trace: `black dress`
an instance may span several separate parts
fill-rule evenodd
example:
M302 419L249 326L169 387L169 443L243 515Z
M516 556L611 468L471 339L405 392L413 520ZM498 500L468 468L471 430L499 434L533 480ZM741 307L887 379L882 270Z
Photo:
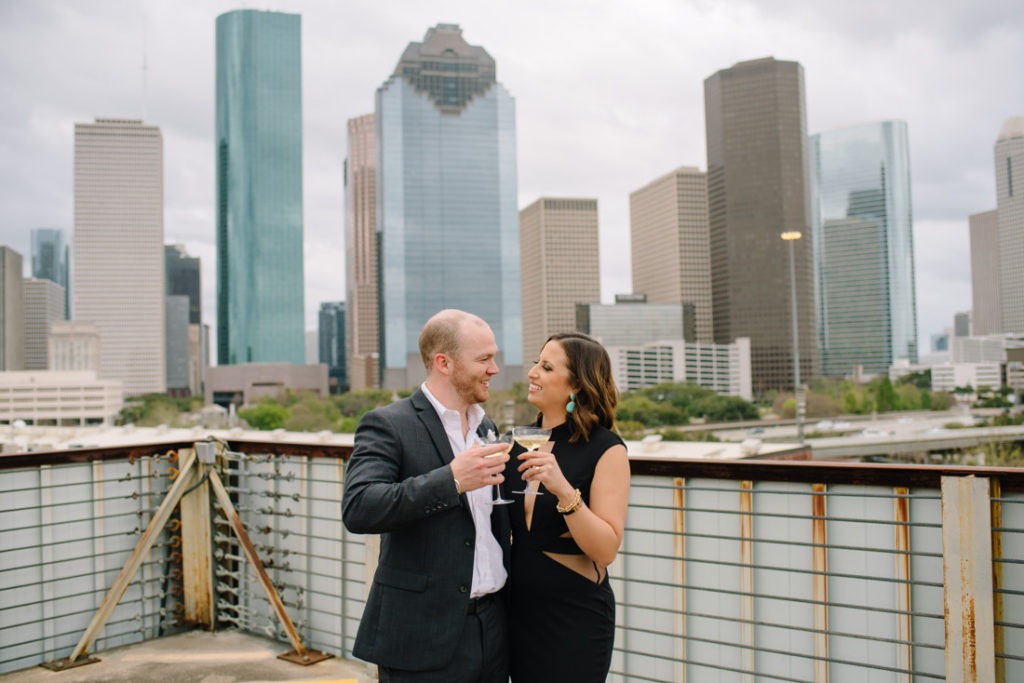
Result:
M581 683L605 681L610 667L614 639L615 609L614 597L607 575L597 583L547 556L544 551L560 554L583 554L572 539L560 537L569 530L564 517L556 511L557 497L541 488L545 495L536 496L530 530L526 525L523 495L514 495L510 513L513 538L512 551L510 610L512 681L523 683ZM607 428L596 427L588 440L569 442L570 426L564 423L552 431L553 453L565 477L573 487L580 489L584 501L589 504L591 483L598 460L612 446L623 443L621 439ZM507 491L521 491L525 484L516 468L520 463L515 456L524 450L516 444L513 449L507 472Z

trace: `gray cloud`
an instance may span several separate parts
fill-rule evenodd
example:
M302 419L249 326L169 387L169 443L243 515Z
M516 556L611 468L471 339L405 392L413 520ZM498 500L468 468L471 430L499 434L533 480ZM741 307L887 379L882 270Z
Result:
M770 55L800 61L805 68L809 133L880 119L906 119L911 143L921 345L970 303L966 215L994 206L993 142L1004 119L1024 113L1024 86L1012 70L1024 61L1024 14L1011 2L824 1L647 0L643 3L571 0L556 3L454 0L432 8L413 0L386 2L296 0L279 9L303 14L303 58L307 321L313 327L319 301L343 299L343 166L346 119L372 111L375 89L390 75L404 46L438 22L460 23L469 42L483 45L497 61L499 79L517 100L520 205L546 194L597 197L600 205L603 297L630 289L628 193L680 165L705 167L703 79L738 61ZM118 0L5 0L0 3L0 209L0 240L27 254L31 227L72 227L72 124L99 116L142 116L161 127L165 144L166 235L203 259L205 318L214 324L214 23L217 15L240 6L225 0L142 1Z

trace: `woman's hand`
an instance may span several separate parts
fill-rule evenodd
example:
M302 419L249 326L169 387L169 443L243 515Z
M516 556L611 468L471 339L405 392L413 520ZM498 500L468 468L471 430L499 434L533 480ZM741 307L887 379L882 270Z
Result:
M552 452L554 442L548 441L540 446L538 450L521 452L517 457L520 462L518 470L522 475L522 479L526 482L537 481L560 500L571 500L574 494L574 489L564 476Z

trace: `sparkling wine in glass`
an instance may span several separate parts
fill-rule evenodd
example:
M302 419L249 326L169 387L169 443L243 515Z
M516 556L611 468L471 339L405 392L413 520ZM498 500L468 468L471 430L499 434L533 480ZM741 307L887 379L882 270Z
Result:
M514 427L512 433L515 440L518 444L528 451L535 451L550 439L551 429L529 426L522 427ZM543 495L541 491L531 489L528 484L524 484L523 490L519 491L513 491L513 493L523 495Z
M511 433L507 433L495 436L490 431L484 441L488 444L500 443L504 445L504 450L486 457L486 458L497 457L510 451L513 444L513 437ZM511 504L514 500L506 498L503 494L504 483L492 485L492 503L495 505L502 505Z

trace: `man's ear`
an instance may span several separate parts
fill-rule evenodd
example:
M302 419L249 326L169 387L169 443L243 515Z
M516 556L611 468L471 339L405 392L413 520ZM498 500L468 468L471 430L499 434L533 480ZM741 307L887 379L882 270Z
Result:
M450 374L451 368L450 360L446 354L438 352L433 356L433 366L435 371L441 374L446 375Z

